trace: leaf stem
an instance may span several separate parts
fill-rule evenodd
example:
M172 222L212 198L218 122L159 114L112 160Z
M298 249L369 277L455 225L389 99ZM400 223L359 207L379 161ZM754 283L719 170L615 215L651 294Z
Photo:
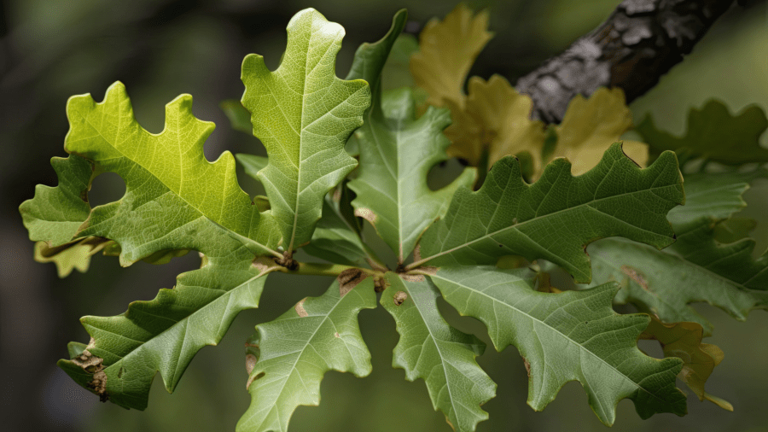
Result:
M377 273L379 273L373 270L351 266L338 264L308 263L299 262L298 267L294 271L282 266L278 266L273 270L289 274L313 275L326 276L337 276L346 270L353 269L357 269L372 275Z
M405 272L410 272L433 259L435 257L428 257L414 262L404 267Z

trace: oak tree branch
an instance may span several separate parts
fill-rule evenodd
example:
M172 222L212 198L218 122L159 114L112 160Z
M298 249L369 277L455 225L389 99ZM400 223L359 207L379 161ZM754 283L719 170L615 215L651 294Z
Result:
M534 102L533 117L552 123L561 121L569 101L577 94L589 95L599 87L603 86L623 88L628 103L640 96L656 85L661 77L688 54L711 26L732 4L734 0L624 0L604 23L588 34L580 38L563 53L548 60L541 67L517 80L516 89L531 96Z

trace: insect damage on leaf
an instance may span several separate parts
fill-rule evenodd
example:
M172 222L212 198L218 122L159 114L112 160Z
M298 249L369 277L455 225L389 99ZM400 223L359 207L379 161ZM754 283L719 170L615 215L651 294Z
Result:
M79 356L72 359L73 363L87 373L93 376L89 383L88 381L87 387L99 396L101 401L105 402L109 400L109 396L107 392L107 376L104 370L103 359L92 354L86 349Z
M337 278L339 285L339 292L341 297L343 297L349 292L353 289L369 275L369 274L358 268L352 268L342 271Z

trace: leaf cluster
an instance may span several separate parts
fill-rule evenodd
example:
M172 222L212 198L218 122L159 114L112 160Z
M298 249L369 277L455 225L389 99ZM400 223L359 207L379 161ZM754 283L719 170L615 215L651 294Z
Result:
M700 398L730 409L730 404L705 392L704 384L725 354L702 339L713 327L688 306L693 301L708 301L742 320L752 308L768 308L768 257L753 258L754 241L747 237L755 222L733 217L745 204L740 195L766 171L726 168L712 174L706 167L762 162L757 137L766 128L765 115L752 109L734 118L716 102L692 114L689 135L680 139L656 130L648 119L638 129L647 144L615 141L633 124L620 89L599 89L588 99L575 97L561 125L545 125L530 118L531 99L516 92L503 77L470 78L465 95L463 85L473 60L492 36L487 30L487 14L460 6L442 21L430 21L416 42L401 35L408 17L404 10L395 14L390 31L379 41L360 45L346 79L336 77L335 62L345 30L312 8L297 13L287 25L287 47L277 70L268 70L261 55L249 54L242 64L243 100L221 104L235 128L258 137L269 156L225 153L210 163L202 149L214 126L193 116L191 95L181 95L166 106L165 130L154 135L137 124L125 86L115 82L100 103L89 95L73 96L66 106L71 129L64 142L68 157L51 160L60 182L56 187L40 186L20 210L40 262L55 262L61 276L87 269L91 256L102 251L128 266L140 260L161 264L193 250L201 255L201 268L179 275L173 289L161 289L154 300L132 302L123 314L110 317L85 316L80 320L91 337L87 344L73 342L59 366L84 388L125 408L146 409L153 377L158 371L168 392L173 391L198 349L220 342L238 312L257 307L269 273L333 276L326 293L301 300L277 319L258 325L246 344L247 387L252 402L236 427L243 432L286 431L293 411L300 405L318 405L323 374L332 369L362 377L371 373L370 355L359 329L357 314L380 304L393 317L399 337L392 366L404 369L407 380L423 379L435 409L442 411L455 431L473 431L488 415L481 406L495 396L496 385L475 360L487 348L479 337L454 329L436 307L441 296L455 309L484 323L494 347L500 351L512 345L520 352L529 375L528 405L542 411L568 381L580 381L599 420L613 425L619 400L630 398L642 418L665 412L685 415L687 399L675 383L678 376ZM87 195L93 180L106 171L125 179L126 195L116 201L92 208ZM428 185L428 172L452 156L471 164L445 187L435 190ZM702 136L701 125L715 123L740 132L727 147L749 149L739 158ZM249 197L236 182L235 161L264 186L266 196ZM637 348L638 338L658 340L666 358L654 359ZM549 284L551 271L566 271L578 286L562 291ZM374 233L391 249L395 261L382 260L369 244ZM633 303L642 313L618 314L613 303ZM406 87L388 88L387 73L400 83ZM300 251L325 262L302 262Z

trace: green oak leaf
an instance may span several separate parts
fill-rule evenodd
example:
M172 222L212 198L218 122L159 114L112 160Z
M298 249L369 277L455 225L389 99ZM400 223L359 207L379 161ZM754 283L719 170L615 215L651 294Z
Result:
M386 273L386 279L390 286L382 293L380 303L395 319L400 339L394 351L393 366L404 369L408 380L413 381L420 378L425 380L434 408L443 411L449 424L458 432L474 431L478 422L488 419L488 414L479 407L495 396L496 385L474 360L485 351L485 344L474 336L463 333L449 325L439 313L436 300L438 296L436 288L422 276L399 276L393 273Z
M663 251L619 239L604 239L589 246L589 253L593 260L594 284L610 281L617 281L623 287L615 300L619 303L631 303L669 323L686 321L702 324L706 336L712 334L713 325L688 305L695 302L705 302L721 308L737 319L744 320L751 309L768 309L768 253L753 260L754 240L741 237L735 243L723 244L717 241L718 227L734 213L747 206L741 197L753 179L767 176L764 170L748 173L703 174L686 176L687 203L673 210L668 214L677 236L676 242Z
M50 160L59 180L58 186L52 187L41 185L36 186L35 198L25 201L19 208L25 226L29 232L30 240L36 241L34 256L35 260L42 263L54 262L60 278L66 277L75 269L81 272L86 272L90 264L91 257L113 243L106 239L97 237L75 238L80 227L90 214L91 208L88 202L88 194L92 181L98 174L91 163L85 159L71 154L68 158L55 157Z
M241 77L246 89L242 99L243 104L252 114L253 133L266 147L269 157L269 164L257 174L267 192L271 208L283 237L283 247L290 253L310 240L316 224L320 217L324 195L356 167L357 161L345 152L344 146L351 132L361 125L363 111L370 105L370 89L364 80L345 81L336 77L334 64L345 30L338 24L329 22L315 9L305 9L294 16L289 23L287 48L280 65L274 73L267 68L261 55L247 55L243 61Z
M203 142L213 130L213 124L196 119L191 112L191 95L181 95L166 106L166 128L159 134L152 134L143 129L134 118L130 101L122 84L118 82L110 86L104 101L97 104L89 95L77 96L69 100L67 112L71 127L65 142L66 150L86 158L97 164L100 170L114 172L121 176L126 184L126 193L121 200L94 208L88 218L79 229L77 236L98 236L116 241L121 246L120 261L125 266L160 251L194 249L208 255L208 249L218 250L217 239L235 234L247 239L252 252L258 254L273 253L280 237L271 218L261 214L237 183L234 157L227 151L215 162L208 162L203 153Z
M768 162L768 150L760 145L759 138L768 127L768 120L762 109L755 105L746 108L736 116L731 115L727 106L716 100L710 100L700 109L692 108L689 113L688 122L688 130L684 136L678 137L657 129L650 114L634 129L643 136L643 142L649 144L651 157L658 156L661 151L672 150L683 156L690 157L699 157L729 165L738 165L754 162Z
M560 388L569 381L578 380L587 392L590 406L605 425L613 425L616 406L621 399L628 398L634 401L637 412L644 419L656 413L670 412L680 415L686 414L686 397L675 385L675 380L682 367L682 361L676 358L660 360L646 356L637 347L637 340L651 319L643 314L619 315L612 310L612 299L618 288L615 284L607 284L584 291L567 291L555 294L535 291L530 285L528 270L503 270L490 266L451 266L438 269L428 276L442 292L445 299L463 315L475 317L484 323L497 350L501 351L509 345L516 346L525 360L529 376L528 404L535 410L541 410L555 398Z
M172 392L197 351L207 345L217 345L238 313L245 309L257 307L266 277L266 266L253 264L253 254L242 244L228 236L220 236L215 246L209 247L201 269L181 274L174 289L162 289L154 300L132 302L125 313L111 317L86 316L80 320L92 339L85 350L68 360L59 360L59 366L79 384L106 399L125 408L145 409L154 375L159 371L168 391Z
M451 144L441 132L450 124L449 110L430 109L417 121L411 90L405 89L397 91L382 100L381 75L389 53L405 25L407 14L401 10L394 18L390 31L378 42L361 46L358 50L348 78L362 78L371 83L372 99L371 107L365 112L365 123L355 134L360 155L360 163L358 177L350 182L349 187L358 195L352 204L355 208L355 214L368 220L375 228L377 232L397 255L399 263L403 263L414 247L424 230L435 220L444 214L451 196L460 185L471 186L475 178L475 171L469 168L454 182L439 191L431 191L427 184L427 175L431 167L449 158L444 150Z
M368 262L375 266L385 268L362 240L359 225L351 207L349 191L345 183L341 183L324 198L322 217L318 222L310 243L302 249L310 255L336 263L356 266L360 266ZM244 168L247 175L259 181L257 173L268 164L268 158L260 156L244 154L237 154L236 158ZM258 204L261 198L269 205L265 197L256 196L254 201Z
M397 255L399 263L403 263L410 254L424 231L436 220L444 216L451 198L459 187L471 187L476 177L476 169L466 168L460 176L447 186L437 191L432 191L427 184L427 175L433 166L448 159L445 149L451 144L442 132L450 123L450 112L446 109L428 108L424 115L416 119L414 101L410 89L401 89L389 94L388 113L380 108L374 108L364 124L357 133L360 145L360 164L358 177L348 185L358 195L352 203L355 208L355 214L368 220L377 232ZM374 105L378 98L374 92Z
M121 83L115 83L108 91L104 102L96 104L89 95L71 97L67 109L71 127L65 143L65 149L88 159L100 171L114 171L126 181L126 192L121 200L93 208L72 236L83 239L82 246L90 239L109 239L115 242L105 248L109 254L119 253L124 266L142 258L153 263L163 263L190 250L198 250L204 257L201 269L179 275L175 289L161 290L155 300L134 302L123 315L112 317L84 317L81 321L92 338L86 349L69 360L60 360L59 365L81 385L123 407L145 409L154 374L159 370L168 391L172 391L195 353L204 346L218 343L239 311L257 306L268 266L254 263L254 253L273 253L279 239L275 224L269 217L260 214L237 184L233 156L226 152L216 162L208 162L203 155L203 142L213 129L211 124L197 120L191 113L191 97L181 96L166 106L166 128L161 134L150 134L135 122L130 102Z
M294 307L273 321L258 325L255 339L259 353L258 360L250 371L247 387L251 397L251 405L237 424L237 432L286 432L292 412L300 405L318 405L320 400L320 383L325 373L330 370L349 372L359 377L367 376L371 371L370 354L360 333L357 317L360 310L376 308L376 300L373 279L369 277L361 280L364 276L358 269L356 274L342 273L323 296L303 299Z
M669 212L668 219L674 228L687 224L703 218L707 218L717 222L727 219L736 212L744 208L747 204L742 198L743 193L750 187L750 183L759 178L768 178L768 170L758 169L748 172L734 172L712 173L686 174L684 180L686 200L685 205L676 207Z
M557 159L548 165L539 180L529 186L522 178L518 161L512 157L505 157L494 165L481 189L474 193L466 188L459 189L455 195L445 218L428 229L420 243L421 258L408 267L413 268L425 264L441 266L451 264L494 264L500 256L519 255L529 260L546 259L564 268L579 282L589 282L591 277L589 256L584 252L587 244L604 237L620 236L660 248L668 246L673 240L673 232L665 216L669 210L684 201L682 181L674 152L666 152L650 167L641 169L623 154L620 143L614 143L596 167L581 176L573 177L570 172L571 164L565 159Z
M49 248L61 246L72 241L80 227L90 214L91 208L88 202L88 191L95 173L94 167L91 162L76 155L71 155L66 158L53 157L51 163L60 183L55 187L36 185L34 198L23 202L19 208L25 226L29 232L29 240L45 242Z

